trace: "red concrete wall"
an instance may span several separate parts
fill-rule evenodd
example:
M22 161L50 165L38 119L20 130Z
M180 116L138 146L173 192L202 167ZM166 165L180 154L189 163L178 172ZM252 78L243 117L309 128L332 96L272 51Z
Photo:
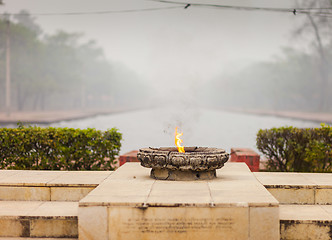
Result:
M231 153L230 162L245 162L249 168L252 172L257 172L259 171L260 159L260 155L251 149L247 148L231 148Z
M120 166L122 166L124 163L129 162L139 162L139 159L138 161L137 156L138 150L133 150L133 151L126 153L120 156L119 159Z

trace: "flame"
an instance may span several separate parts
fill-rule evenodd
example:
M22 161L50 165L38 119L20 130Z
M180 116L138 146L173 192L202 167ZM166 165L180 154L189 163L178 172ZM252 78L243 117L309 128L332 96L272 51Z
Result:
M178 149L178 152L185 152L183 145L182 147L181 144L183 141L183 140L179 138L184 134L182 133L178 133L177 131L178 127L176 127L175 132L175 143Z

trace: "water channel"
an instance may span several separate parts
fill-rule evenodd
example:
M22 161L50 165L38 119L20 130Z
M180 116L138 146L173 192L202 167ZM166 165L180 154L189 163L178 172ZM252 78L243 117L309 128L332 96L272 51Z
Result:
M144 147L174 146L174 132L176 125L183 133L183 146L193 146L225 148L229 153L231 147L244 147L256 150L256 135L259 129L265 129L275 127L287 126L304 127L319 127L319 123L270 116L254 115L199 108L190 108L183 110L168 107L154 109L133 111L129 112L109 115L103 115L84 119L68 121L63 121L51 125L58 127L89 128L95 128L101 130L105 130L116 126L123 135L121 154Z

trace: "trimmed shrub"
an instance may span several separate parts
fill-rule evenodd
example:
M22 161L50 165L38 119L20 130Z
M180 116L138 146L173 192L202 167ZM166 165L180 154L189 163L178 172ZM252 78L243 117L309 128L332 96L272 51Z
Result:
M267 169L269 171L301 172L332 172L332 127L322 123L321 128L306 128L304 129L292 127L287 127L275 128L263 130L259 130L256 143L258 150L264 154L268 158Z
M0 169L18 169L41 170L113 170L113 165L115 158L120 152L122 134L118 132L115 128L105 131L101 131L93 129L54 128L26 127L21 126L17 128L0 128Z

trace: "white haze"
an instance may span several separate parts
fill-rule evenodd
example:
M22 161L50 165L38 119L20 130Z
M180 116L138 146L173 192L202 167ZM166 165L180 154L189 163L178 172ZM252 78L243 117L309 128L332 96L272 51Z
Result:
M280 47L295 43L291 39L290 34L291 30L299 21L303 20L303 16L294 16L290 13L282 13L251 11L241 11L193 7L149 12L56 16L36 16L36 21L46 33L53 33L59 29L71 32L83 32L87 39L95 39L99 45L103 48L108 59L123 64L135 72L157 91L166 101L175 95L180 95L182 99L193 91L199 91L199 87L214 77L231 68L237 69L255 61L270 59L274 55L279 53ZM24 9L32 13L53 13L110 11L176 6L145 0L18 0L4 0L5 5L0 6L0 12L16 13ZM206 3L233 5L271 7L294 7L294 1L285 0L281 1L265 1L261 0L251 1L225 1L200 1Z

